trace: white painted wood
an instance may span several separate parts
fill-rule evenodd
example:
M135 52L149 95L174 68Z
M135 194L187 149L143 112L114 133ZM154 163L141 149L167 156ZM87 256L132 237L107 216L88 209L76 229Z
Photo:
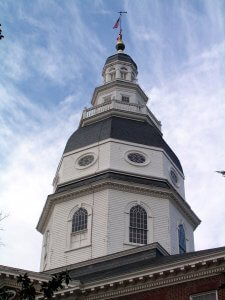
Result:
M51 256L49 263L45 266L45 270L55 268L90 259L96 257L105 255L107 252L107 236L108 200L108 191L105 190L74 199L65 201L60 203L56 203L54 207L46 229L51 232L51 242L48 250ZM88 214L92 213L92 217L88 217L88 243L81 244L80 247L74 245L70 243L70 239L73 235L71 233L72 227L68 225L71 218L71 213L78 205L86 208L90 207ZM43 259L42 258L41 267L42 271L44 267ZM44 254L44 249L42 251Z
M111 140L104 141L98 144L92 145L83 149L75 151L73 153L64 155L58 174L58 185L72 180L76 180L108 170L113 170L126 173L160 179L167 179L185 200L184 185L184 179L182 174L172 161L162 149L120 141L109 139ZM135 165L131 163L126 158L126 154L130 151L139 152L145 155L149 162L147 165ZM82 169L77 168L76 165L79 158L86 154L92 154L96 155L96 162L89 167ZM170 177L170 170L171 166L175 169L179 178L179 186L174 186Z
M75 198L71 200L66 199L62 202L55 204L45 232L48 230L51 234L51 241L48 247L48 263L46 264L42 258L41 270L45 270L55 268L106 255L132 248L138 245L129 243L129 211L131 207L138 204L144 207L148 216L148 243L159 242L169 253L174 254L178 253L177 227L178 222L184 222L188 246L188 251L194 251L193 229L183 214L171 203L169 199L161 198L124 191L112 189L105 189L105 190L89 194L85 196ZM71 240L73 236L71 232L72 227L70 222L72 214L79 207L84 207L88 209L88 229L85 236L81 236L85 242L75 244ZM42 257L43 257L45 249L44 247Z
M193 228L183 211L179 210L169 198L145 195L138 192L138 185L136 190L132 192L106 188L100 191L90 193L84 196L79 196L72 198L65 198L60 202L55 201L45 225L41 260L41 270L46 270L64 266L110 254L139 246L135 244L131 244L129 240L129 212L132 206L139 204L145 208L148 218L148 226L147 243L158 242L171 254L179 253L178 240L178 225L183 224L185 229L188 251L194 251ZM166 153L162 149L113 139L108 139L71 152L63 155L54 180L54 190L60 185L79 180L107 171L112 171L137 176L166 181L176 190L185 201L184 176ZM161 131L161 124L149 110L146 105L148 98L136 83L138 73L131 63L127 62L116 61L104 66L103 71L104 85L95 90L92 99L93 108L84 110L81 123L86 120L96 118L101 114L105 117L110 112L122 111L124 117L137 119L142 121L146 119ZM88 212L88 224L87 229L77 234L72 233L72 218L74 213L80 207L84 207ZM145 156L145 161L142 165L129 161L128 156L132 152L137 152ZM94 155L94 160L90 165L82 167L78 165L78 160L85 155ZM177 173L178 184L172 182L170 174L171 167ZM122 96L129 97L129 104L121 103ZM125 76L122 72L126 72Z

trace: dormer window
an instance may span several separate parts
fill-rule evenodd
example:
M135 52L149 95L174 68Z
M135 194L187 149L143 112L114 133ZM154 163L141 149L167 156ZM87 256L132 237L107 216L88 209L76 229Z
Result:
M122 96L122 102L129 103L129 97L127 96Z

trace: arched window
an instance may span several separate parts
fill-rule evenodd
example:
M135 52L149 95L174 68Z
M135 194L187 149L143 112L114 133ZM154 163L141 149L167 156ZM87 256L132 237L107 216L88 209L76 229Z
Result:
M110 68L109 71L110 80L113 81L111 80L115 80L116 76L116 72L115 68Z
M186 251L186 241L185 232L183 224L181 224L178 226L178 230L179 246L179 251L180 255L181 253L185 253Z
M74 233L82 231L86 229L87 229L87 225L88 215L87 210L83 208L79 208L74 214L73 216L72 223L72 233Z
M127 69L125 67L121 67L120 71L121 69L120 73L121 75L121 79L126 80L127 78Z
M129 236L129 242L133 243L142 244L147 244L147 214L145 210L142 206L138 205L134 206L130 209L130 217Z

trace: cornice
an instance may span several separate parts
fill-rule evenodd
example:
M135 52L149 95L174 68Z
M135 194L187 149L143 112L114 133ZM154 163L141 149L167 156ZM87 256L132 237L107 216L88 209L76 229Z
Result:
M168 263L160 266L152 267L150 266L144 269L131 273L124 274L113 278L106 278L103 280L89 284L83 284L78 281L71 282L70 285L62 290L55 293L53 298L57 297L61 299L71 297L78 299L94 300L97 299L108 299L152 290L173 285L180 284L184 282L193 281L218 275L225 271L225 255L224 248L217 248L212 252L189 258L184 258L179 261L172 263ZM1 271L0 275L1 281L1 287L8 286L17 289L21 288L16 281L19 272L20 273L28 272L29 276L34 282L35 285L39 286L42 281L45 281L51 277L47 274L30 272L20 269ZM43 296L39 295L37 299L43 299ZM114 255L120 255L119 253Z
M90 284L75 286L55 293L55 297L64 298L70 295L79 299L93 300L98 299L108 299L152 290L173 285L181 284L181 283L210 277L218 275L225 271L225 254L223 250L223 253L204 255L194 259L187 259L175 264L168 264L163 266L159 266L155 268L150 267L144 270L131 274L126 274L122 276L118 276L113 279L107 278L98 282Z
M174 189L168 188L169 189L156 187L153 186L149 187L146 185L132 182L132 183L124 181L108 178L104 178L89 184L69 190L65 192L57 193L49 195L46 202L37 226L37 230L42 233L45 225L46 220L52 207L54 203L72 199L75 197L87 195L93 191L95 192L100 191L106 189L113 189L127 192L134 193L167 199L174 201L178 207L182 210L191 222L195 228L200 224L200 220L191 209L187 203Z
M138 73L137 66L135 62L133 60L133 63L127 61L122 61L118 59L116 60L115 60L111 62L105 64L102 71L102 76L103 76L106 69L106 68L114 66L114 65L120 63L118 64L129 66L131 66L134 71L136 74L137 75ZM134 62L136 66L135 68L133 64Z
M143 98L143 99L147 104L148 100L148 96L145 93L137 83L127 82L129 81L118 80L117 78L117 80L104 84L95 88L91 101L91 104L94 105L95 100L99 92L107 90L111 88L118 87L130 88L135 90L140 93L140 94Z
M180 284L184 282L191 281L214 276L219 274L225 270L225 265L220 267L216 267L211 269L207 269L199 271L193 271L174 276L160 274L155 276L152 274L148 275L148 278L142 276L138 278L130 279L126 282L117 282L117 289L114 284L112 284L106 287L103 285L97 288L83 289L82 291L83 295L80 299L92 300L99 299L108 299L116 297L128 295L152 290L173 285ZM161 277L166 276L163 278Z

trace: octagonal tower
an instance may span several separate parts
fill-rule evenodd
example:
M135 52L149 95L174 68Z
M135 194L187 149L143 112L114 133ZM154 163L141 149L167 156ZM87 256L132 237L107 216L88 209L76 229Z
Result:
M160 243L170 255L194 250L194 240L193 233L200 221L185 200L184 181L184 175L179 159L164 140L161 130L161 124L147 106L148 98L137 82L138 69L136 64L130 56L124 53L123 41L119 40L117 44L117 53L107 58L102 72L103 84L95 88L91 101L92 107L84 109L78 129L72 134L67 143L54 179L54 193L48 196L40 218L37 228L43 235L43 244L41 260L41 270L47 270L118 252L151 243L156 242Z

